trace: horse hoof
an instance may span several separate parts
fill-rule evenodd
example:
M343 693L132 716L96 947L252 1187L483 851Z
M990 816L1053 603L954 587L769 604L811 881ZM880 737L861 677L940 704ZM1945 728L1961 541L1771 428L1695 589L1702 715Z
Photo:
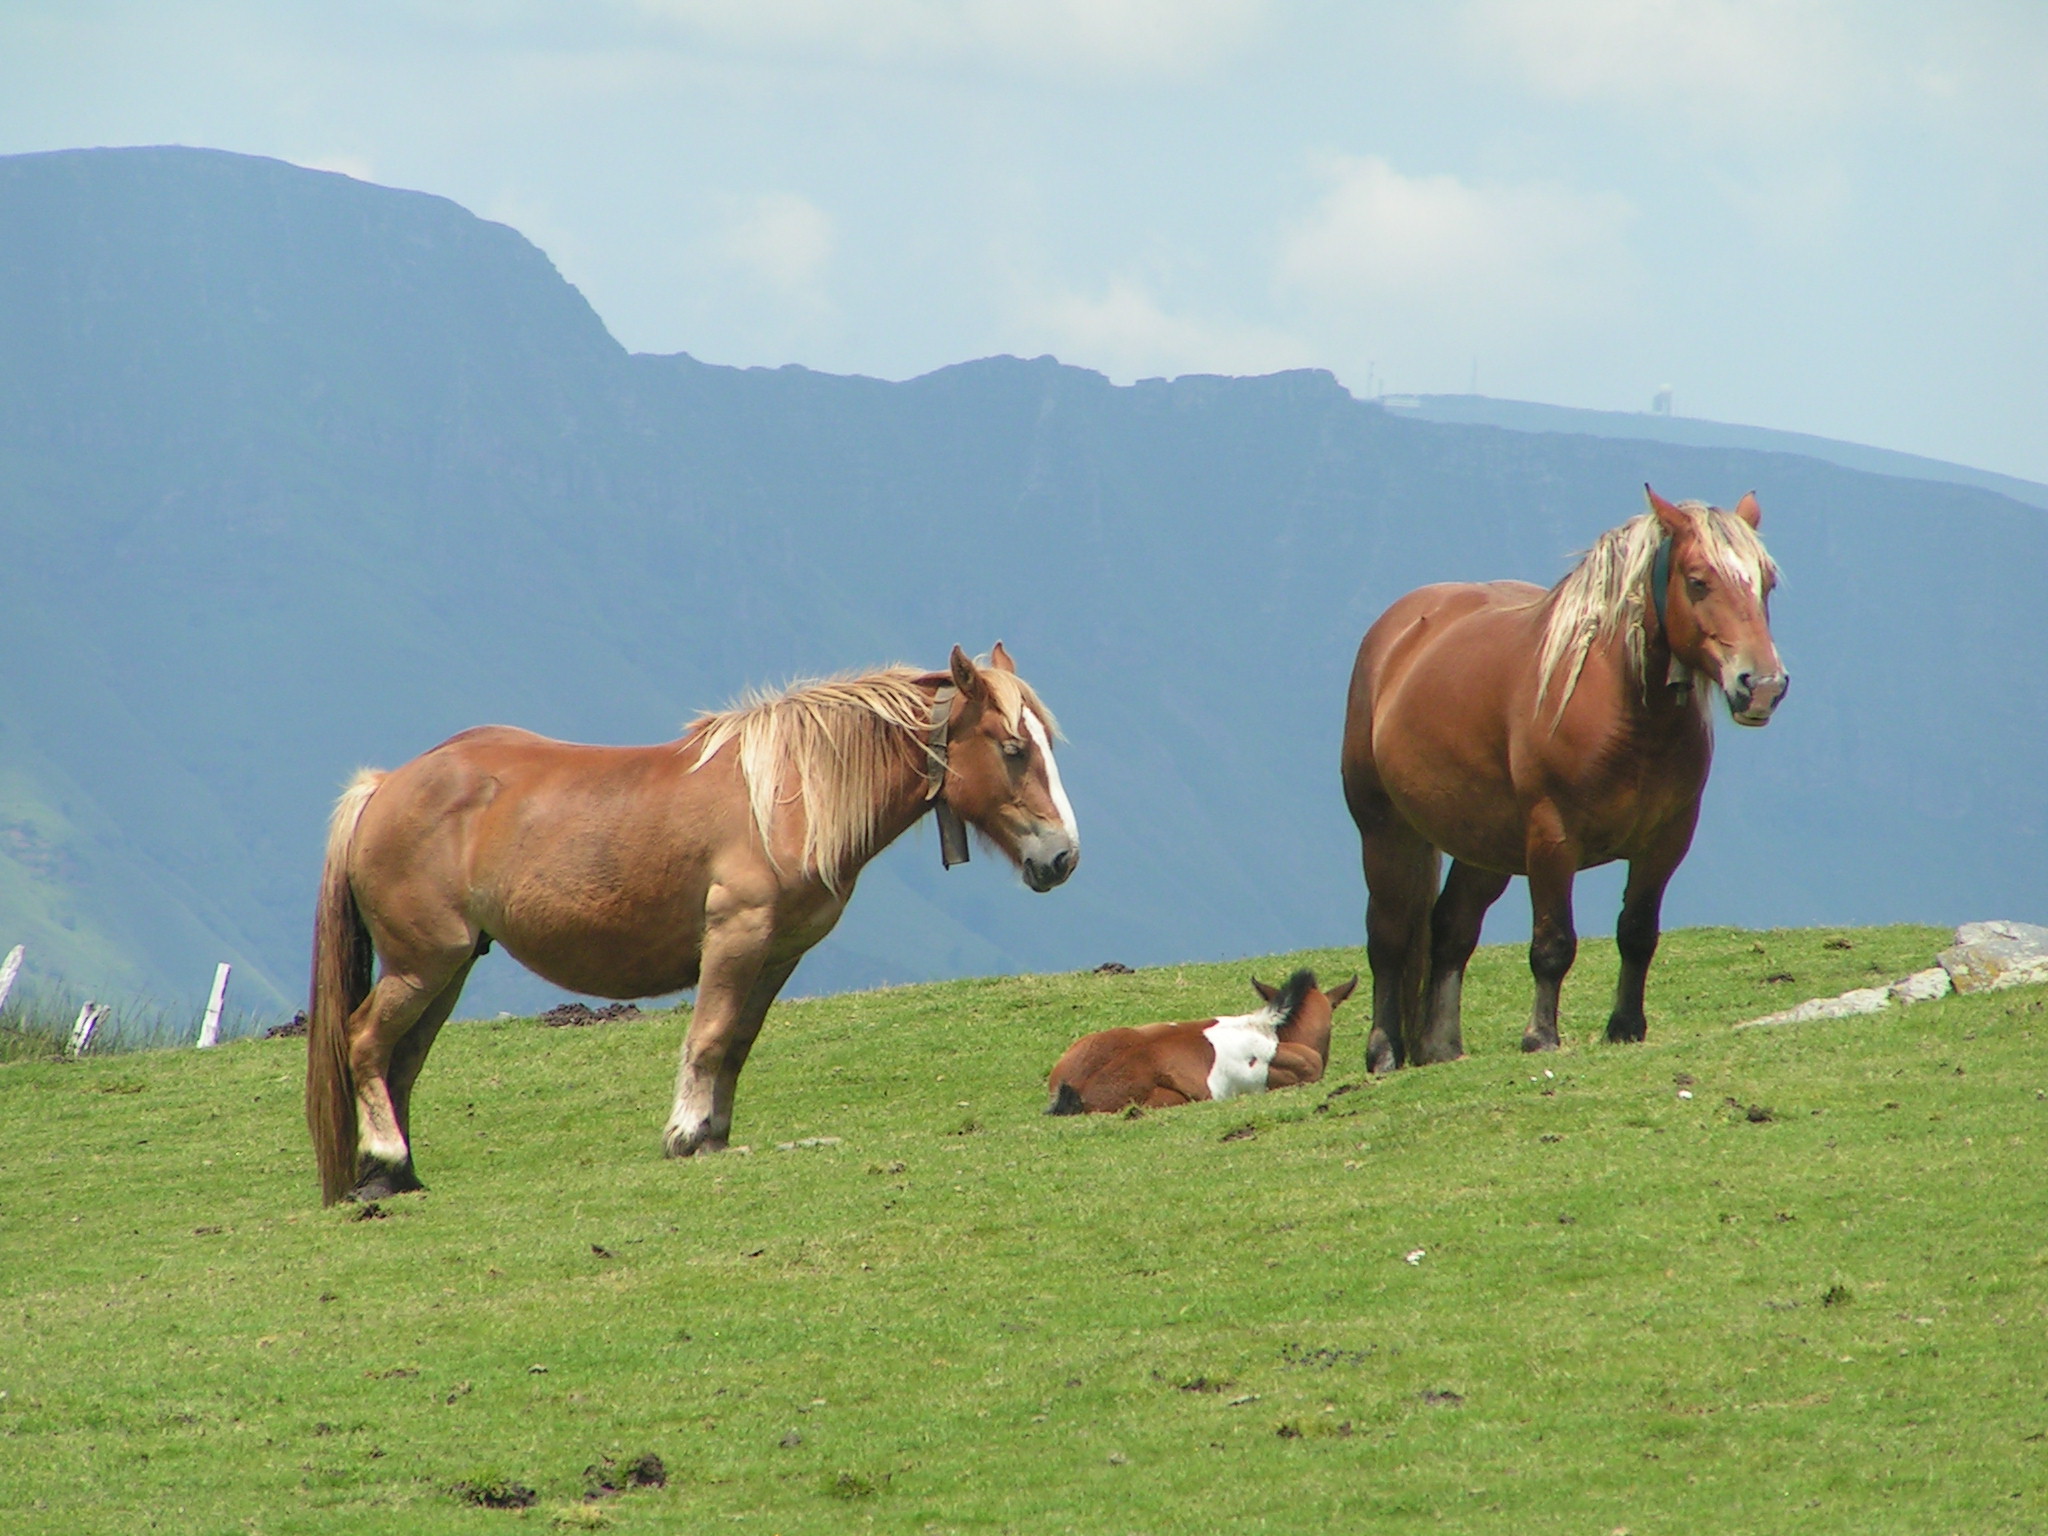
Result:
M1619 1017L1610 1018L1606 1033L1607 1040L1614 1044L1639 1043L1645 1040L1647 1032L1646 1020L1626 1020Z
M1532 1032L1525 1032L1521 1044L1522 1052L1530 1054L1557 1050L1560 1044L1556 1038Z
M385 1200L400 1194L423 1191L425 1187L408 1164L400 1168L380 1167L366 1170L346 1198L364 1204Z
M669 1158L677 1159L724 1151L728 1144L726 1138L709 1135L701 1131L694 1133L673 1132L664 1137L664 1155Z

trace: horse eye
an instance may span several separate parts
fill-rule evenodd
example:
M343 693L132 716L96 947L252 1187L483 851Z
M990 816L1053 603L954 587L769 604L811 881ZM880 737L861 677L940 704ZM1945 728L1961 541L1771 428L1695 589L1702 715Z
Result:
M1027 744L1020 740L1014 739L1006 739L1001 744L1001 751L1006 758L1015 759L1023 757L1028 749Z
M1707 582L1697 577L1687 576L1686 581L1687 592L1692 599L1698 599L1704 597L1709 589Z

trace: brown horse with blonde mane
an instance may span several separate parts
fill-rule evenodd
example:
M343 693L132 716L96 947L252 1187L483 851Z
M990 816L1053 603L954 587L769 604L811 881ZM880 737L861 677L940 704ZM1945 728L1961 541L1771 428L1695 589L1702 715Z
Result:
M409 1136L410 1097L424 1062L476 959L495 942L538 975L569 990L624 1000L698 988L663 1144L670 1157L724 1149L731 1130L735 1084L771 1004L804 953L833 929L865 864L930 810L937 814L946 863L966 858L963 822L1013 861L1033 891L1061 885L1079 862L1078 832L1051 750L1057 724L998 643L984 668L955 647L947 673L895 668L765 694L693 722L680 740L659 746L607 747L563 743L502 726L469 730L392 772L360 772L333 812L316 919L305 1101L325 1203L418 1189Z
M1373 1071L1462 1057L1461 982L1485 913L1515 874L1528 877L1534 919L1529 955L1536 993L1523 1050L1556 1049L1558 993L1576 954L1571 891L1576 871L1622 858L1630 863L1617 934L1621 970L1606 1036L1616 1042L1645 1038L1644 990L1666 884L1689 848L1711 759L1711 691L1721 692L1737 724L1766 725L1789 685L1770 633L1767 608L1778 570L1757 535L1761 508L1751 492L1729 513L1698 502L1670 503L1645 486L1650 510L1602 536L1571 573L1549 591L1515 581L1427 586L1396 601L1364 636L1350 686L1341 761L1346 799L1362 839L1374 1021L1367 1055ZM1452 856L1439 892L1440 853Z
M1313 972L1302 968L1278 989L1252 978L1251 984L1266 1006L1253 1014L1111 1029L1085 1036L1068 1048L1050 1074L1047 1115L1111 1113L1131 1107L1162 1108L1193 1102L1224 1099L1320 1081L1327 1065L1335 1009L1351 996L1358 977L1322 993Z

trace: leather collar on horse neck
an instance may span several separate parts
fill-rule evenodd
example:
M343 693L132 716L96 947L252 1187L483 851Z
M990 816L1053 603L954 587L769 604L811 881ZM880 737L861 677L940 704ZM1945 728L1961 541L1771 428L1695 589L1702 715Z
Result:
M1663 639L1668 649L1670 645L1667 620L1667 592L1671 571L1673 538L1667 533L1661 540L1654 555L1650 575L1652 602L1657 621L1659 637ZM1691 692L1691 670L1673 654L1668 664L1666 683L1682 698Z
M942 868L947 869L969 861L970 853L965 827L958 814L942 794L948 769L948 737L953 703L958 691L951 682L938 685L932 705L926 742L926 800L933 803L939 834Z

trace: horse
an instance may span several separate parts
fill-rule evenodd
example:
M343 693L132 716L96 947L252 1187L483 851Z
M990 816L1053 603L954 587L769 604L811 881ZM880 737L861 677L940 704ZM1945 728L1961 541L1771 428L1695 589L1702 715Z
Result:
M1674 505L1645 485L1648 510L1604 535L1550 591L1515 581L1425 586L1394 602L1364 636L1350 683L1340 764L1345 797L1361 838L1374 1007L1367 1062L1372 1071L1461 1058L1460 989L1485 913L1515 874L1527 876L1534 917L1529 959L1536 990L1522 1049L1555 1050L1559 991L1577 953L1571 893L1576 871L1624 858L1630 866L1616 935L1622 966L1606 1033L1613 1043L1645 1039L1644 991L1666 885L1690 846L1712 753L1712 692L1719 690L1738 725L1763 727L1786 695L1789 680L1769 632L1769 599L1779 571L1758 536L1761 507L1751 491L1729 513L1694 500ZM1439 890L1440 854L1453 860Z
M725 1149L731 1131L735 1085L770 1005L804 954L834 928L864 864L931 810L948 866L968 856L963 823L1013 862L1032 891L1050 891L1073 874L1080 852L1076 822L1053 755L1056 722L998 642L984 667L955 647L943 673L894 667L747 696L733 708L699 717L671 744L619 747L570 744L499 725L465 731L392 772L359 772L333 810L315 920L305 1105L325 1204L420 1189L410 1139L410 1099L425 1060L475 961L495 943L545 980L577 992L626 1000L698 988L662 1146L672 1158Z
M1312 971L1301 969L1279 989L1252 979L1252 986L1267 1006L1252 1014L1112 1029L1088 1035L1068 1048L1050 1074L1048 1115L1110 1113L1132 1106L1162 1108L1199 1100L1223 1099L1318 1081L1326 1068L1334 1010L1353 994L1357 976L1323 994Z

